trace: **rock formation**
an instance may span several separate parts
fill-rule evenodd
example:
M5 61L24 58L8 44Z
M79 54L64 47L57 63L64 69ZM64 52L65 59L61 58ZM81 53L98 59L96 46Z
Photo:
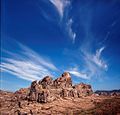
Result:
M82 83L75 85L72 84L72 80L70 75L67 71L58 78L54 80L49 76L47 76L41 80L39 81L34 81L32 82L30 87L26 88L22 88L14 93L0 90L0 115L79 115L83 114L94 115L92 114L99 115L118 115L120 112L120 95L109 96L97 95L93 92L91 86L86 84ZM113 94L114 92L110 93Z
M50 89L53 85L53 81L51 77L49 76L47 76L40 81L39 82L40 85L42 85L42 88L45 89Z
M81 83L72 87L77 90L78 97L91 95L93 92L91 86L92 85L83 84L85 83Z
M62 76L54 80L52 80L52 78L48 76L47 76L40 81L39 82L35 81L34 80L31 84L30 91L27 97L27 99L31 101L35 101L41 103L45 103L49 101L53 101L55 99L68 97L69 98L75 97L73 98L79 98L83 96L87 96L92 94L93 93L90 85L83 84L83 83L73 86L72 87L72 82L70 74L67 72L66 72L62 74Z
M62 74L62 76L53 81L55 89L56 88L71 88L72 86L72 82L70 74L67 72L66 72Z

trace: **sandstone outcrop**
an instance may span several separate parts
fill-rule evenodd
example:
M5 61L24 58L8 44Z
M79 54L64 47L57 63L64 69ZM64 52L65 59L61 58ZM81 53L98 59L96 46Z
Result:
M57 88L71 88L72 86L72 82L70 74L68 72L64 72L66 73L63 73L61 77L60 77L55 80L54 80L53 84L54 82L54 87Z
M15 97L17 97L18 100L25 100L27 95L28 95L28 94L30 90L30 88L22 88L20 89L14 93Z
M50 89L53 85L53 81L51 77L49 76L47 76L40 81L39 82L40 85L42 85L42 88L45 89Z
M52 80L52 78L48 76L47 76L40 81L36 82L38 81L33 81L31 84L30 91L27 97L28 100L31 101L35 101L39 103L44 103L52 101L59 98L66 98L64 97L73 98L79 98L83 96L87 96L92 94L93 93L92 89L90 85L84 84L83 83L73 86L72 84L72 80L70 74L67 72L66 72L62 74L62 76L54 80Z
M83 84L85 83L81 83L72 87L77 90L78 97L91 95L93 92L91 86L92 85Z
M32 82L30 87L28 88L22 88L14 93L13 99L17 101L18 101L18 106L22 105L21 104L20 100L27 100L31 102L43 103L50 102L54 100L56 100L62 98L79 98L83 96L88 96L92 94L93 92L91 86L83 83L77 84L79 85L74 85L73 87L72 82L72 80L70 74L68 72L64 72L60 77L54 80L49 76L44 77L42 80L38 81L34 81Z

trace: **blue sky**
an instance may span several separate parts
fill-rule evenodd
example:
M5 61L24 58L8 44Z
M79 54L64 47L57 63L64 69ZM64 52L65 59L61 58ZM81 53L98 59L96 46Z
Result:
M0 63L1 71L1 89L7 90L14 91L22 87L28 87L33 80L41 80L44 76L49 75L54 78L58 77L65 71L70 72L74 84L77 83L82 82L91 84L94 90L100 89L104 90L119 89L120 87L120 22L120 0L109 0L111 1L103 0L63 0L2 0L1 17L1 47L1 65Z

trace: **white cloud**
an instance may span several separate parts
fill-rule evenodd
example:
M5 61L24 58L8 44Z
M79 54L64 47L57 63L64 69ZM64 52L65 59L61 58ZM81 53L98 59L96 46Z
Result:
M61 18L62 19L64 15L65 9L66 7L70 6L71 3L70 0L50 0L50 1L56 8ZM73 21L70 17L70 20L67 16L66 20L67 18L67 21L65 25L66 32L72 41L72 43L75 43L76 34L77 33L73 32L72 27Z
M85 79L89 79L89 76L88 78L87 74L76 71L70 71L68 72L76 76L77 77L79 77Z
M71 38L73 43L75 43L75 40L76 34L77 33L73 32L72 28L73 20L71 19L69 19L66 25L66 28L68 32L69 37Z
M42 78L47 75L52 75L52 73L50 72L54 71L52 70L57 71L57 69L53 63L47 59L44 58L46 57L42 57L32 50L23 45L19 44L19 45L21 49L20 54L16 53L13 53L8 51L6 52L9 57L11 58L8 58L2 57L2 61L0 65L2 72L7 72L16 76L23 79L32 81L34 80L38 80Z
M50 0L50 1L56 8L61 17L62 18L64 14L64 11L65 7L69 5L70 3L70 1L68 0Z
M94 76L101 76L102 73L108 69L108 65L106 63L101 57L102 57L101 54L105 47L101 47L100 49L97 49L95 54L92 53L88 50L83 49L82 51L83 55L83 56L85 67L84 72L85 70L86 74L87 72L90 78Z
M95 64L102 68L107 69L107 65L101 58L101 54L105 47L101 47L101 48L97 50L95 55L94 55L92 59Z
M21 44L19 44L23 51L23 53L22 51L23 55L27 55L25 56L29 58L32 60L35 60L33 61L44 66L48 68L53 70L57 70L57 69L54 64L50 61L50 59L45 58L47 57L43 57L38 54L29 48Z
M72 68L68 70L67 71L71 74L77 77L84 79L89 79L89 76L85 73L79 71L77 67L76 68Z

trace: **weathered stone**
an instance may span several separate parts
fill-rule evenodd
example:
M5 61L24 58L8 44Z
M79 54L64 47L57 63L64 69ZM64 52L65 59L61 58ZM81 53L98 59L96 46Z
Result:
M40 103L46 103L47 102L47 99L49 95L49 90L46 89L43 89L43 86L42 86L43 84L37 83L37 81L33 81L31 85L31 89L30 89L30 92L28 97L30 101L35 101ZM45 81L46 78L42 80ZM44 82L44 83L47 83L47 82ZM44 87L44 88L47 88L47 87ZM48 78L48 77L47 77ZM43 82L42 82L43 83ZM45 84L44 84L45 85Z
M34 80L31 84L30 91L28 97L29 100L31 101L35 101L40 103L44 103L52 101L61 97L63 98L65 97L69 97L69 98L73 97L75 98L83 96L87 96L91 94L92 94L92 90L90 85L83 84L83 83L73 86L72 87L72 82L70 74L67 72L66 72L62 74L62 76L53 81L51 77L47 76L40 81L39 82L35 81Z
M15 92L14 94L16 98L12 99L13 100L15 101L16 99L17 106L20 108L22 108L21 100L28 100L32 102L44 103L53 101L54 100L61 98L69 97L70 98L77 98L83 96L87 96L92 94L92 90L91 86L83 83L73 86L72 87L72 82L70 74L67 72L65 72L61 75L62 76L53 81L51 77L47 76L40 81L39 82L35 81L32 82L30 87L28 88L23 88Z
M42 90L42 91L38 93L38 97L37 102L42 103L46 103L48 101L49 91L50 90Z
M47 76L44 78L40 81L39 80L39 84L43 85L42 86L42 88L47 89L51 88L53 84L53 81L51 77L49 76Z
M14 93L9 92L5 92L0 90L0 107L1 115L43 115L50 114L48 115L75 114L80 114L80 111L83 113L80 109L81 108L85 110L88 110L92 107L90 106L95 107L95 105L96 103L100 103L100 101L104 99L102 96L101 100L98 94L98 96L94 95L90 95L93 93L91 86L83 83L73 86L72 85L71 77L70 77L69 73L67 73L65 72L60 78L56 79L56 85L54 85L54 83L50 77L48 76L47 76L40 81L39 82L35 81L32 82L30 87L25 89L23 88L19 90ZM110 106L109 101L106 102L109 103L105 105L105 110L106 108L106 107L110 109L110 113L113 109L112 106L115 105L115 107L114 111L120 113L119 108L119 100L120 98L117 98L115 97L116 101L113 100L113 101ZM115 93L114 91L114 93L110 93L111 95L112 96L107 99L111 98L111 99L115 96L120 97ZM107 92L107 96L105 97L108 97L109 92ZM91 110L95 110L97 109L93 109ZM84 97L87 96L89 97ZM46 104L41 104L44 103ZM104 104L103 102L103 104L102 107ZM79 109L79 112L76 111L78 111ZM95 101L96 98L96 102Z
M60 92L60 96L64 98L64 97L68 97L69 92L70 91L66 89L62 89L61 94Z
M18 100L23 100L24 99L25 100L27 96L30 91L30 88L21 88L21 89L17 91L14 93Z
M77 90L77 93L78 97L91 95L93 92L91 86L83 83L81 83L72 87Z
M68 88L72 87L72 82L70 74L68 72L64 72L66 73L63 73L61 77L60 77L55 80L54 79L54 84L55 88Z
M38 100L38 96L39 92L43 91L42 90L42 86L37 83L37 81L33 81L31 84L31 86L29 96L29 100L33 101L37 101Z
M71 89L69 92L68 96L71 97L77 98L78 97L77 92L77 90L75 89Z

